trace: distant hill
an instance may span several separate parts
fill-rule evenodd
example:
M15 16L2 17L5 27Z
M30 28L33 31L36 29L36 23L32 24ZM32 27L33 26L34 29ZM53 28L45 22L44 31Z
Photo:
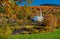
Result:
M60 5L56 4L42 4L39 6L60 6Z

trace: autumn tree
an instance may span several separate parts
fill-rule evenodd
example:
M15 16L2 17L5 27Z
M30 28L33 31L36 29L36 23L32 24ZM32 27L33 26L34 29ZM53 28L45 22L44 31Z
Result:
M18 1L20 3L25 2L25 6L32 3L34 1L32 0L15 0L13 1Z

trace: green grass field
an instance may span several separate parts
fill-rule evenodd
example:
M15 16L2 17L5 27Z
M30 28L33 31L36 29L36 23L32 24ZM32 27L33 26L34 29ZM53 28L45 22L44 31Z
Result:
M38 34L31 34L29 35L30 34L18 35L14 35L8 36L4 38L0 38L1 39L60 39L60 29L56 29L56 31L52 32L44 33L40 34L42 33Z

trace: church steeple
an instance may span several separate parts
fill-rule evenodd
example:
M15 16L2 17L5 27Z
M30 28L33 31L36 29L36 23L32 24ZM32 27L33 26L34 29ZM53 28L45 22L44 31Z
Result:
M39 20L37 21L42 21L44 19L42 13L42 11L40 11L40 14L37 19Z
M42 11L40 11L40 16L42 16Z

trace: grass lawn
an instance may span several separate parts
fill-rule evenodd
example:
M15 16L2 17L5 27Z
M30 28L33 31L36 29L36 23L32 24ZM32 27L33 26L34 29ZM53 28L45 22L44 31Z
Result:
M44 33L40 34L42 33L38 34L31 34L29 35L30 34L20 35L14 35L8 36L5 38L2 39L60 39L60 29L56 29L56 31L52 32ZM1 39L1 38L0 37L0 39Z

